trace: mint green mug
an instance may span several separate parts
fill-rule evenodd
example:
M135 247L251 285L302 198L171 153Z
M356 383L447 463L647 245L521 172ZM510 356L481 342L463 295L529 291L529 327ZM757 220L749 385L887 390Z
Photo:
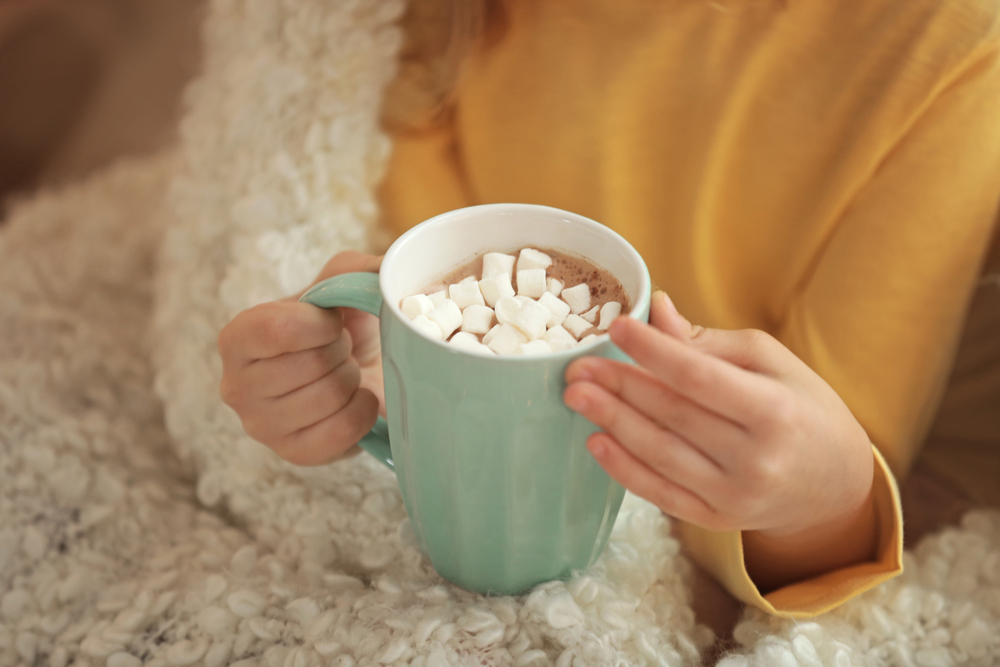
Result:
M454 210L423 222L402 235L386 252L379 273L353 273L330 278L312 287L300 300L322 307L342 306L360 309L379 316L387 421L381 418L359 445L395 471L411 524L422 549L441 576L466 590L494 594L519 594L544 581L566 577L593 564L605 546L624 496L624 489L609 477L589 454L584 442L597 428L563 404L564 372L570 361L587 354L629 361L606 334L586 345L541 356L485 356L467 353L417 332L400 310L401 300L443 277L448 271L489 250L510 251L525 247L558 249L585 258L612 273L623 284L633 306L627 316L648 321L651 282L643 259L619 234L587 218L551 207L522 204L493 204Z

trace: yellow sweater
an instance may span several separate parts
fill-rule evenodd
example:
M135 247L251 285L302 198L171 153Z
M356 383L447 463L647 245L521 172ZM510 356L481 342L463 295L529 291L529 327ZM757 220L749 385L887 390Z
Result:
M454 119L448 125L399 135L381 196L387 223L396 233L446 209L487 202L531 202L580 212L618 230L645 256L654 280L692 322L712 327L766 329L837 389L876 445L876 494L882 539L877 562L850 567L761 596L743 567L740 533L713 533L685 526L685 537L696 558L736 596L776 614L806 617L823 611L901 571L902 519L892 474L903 475L911 464L941 395L996 212L1000 186L1000 5L989 0L512 0L504 5L507 25L499 38L471 56L457 89Z

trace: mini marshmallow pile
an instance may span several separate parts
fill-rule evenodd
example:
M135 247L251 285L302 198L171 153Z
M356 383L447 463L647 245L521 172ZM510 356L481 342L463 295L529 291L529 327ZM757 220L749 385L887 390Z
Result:
M614 301L591 307L591 287L585 282L566 289L562 281L548 276L546 269L553 264L550 256L535 249L525 248L516 256L496 252L484 254L481 280L472 275L433 294L414 294L403 299L400 308L416 329L430 338L444 341L470 352L488 355L534 355L562 351L597 338L595 333L583 335L594 327L603 332L620 313L623 305Z

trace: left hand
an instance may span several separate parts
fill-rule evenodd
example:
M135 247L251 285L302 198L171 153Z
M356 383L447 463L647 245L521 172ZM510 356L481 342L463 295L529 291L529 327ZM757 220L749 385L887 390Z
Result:
M834 390L781 343L760 330L731 331L693 327L676 311L664 293L653 296L649 326L630 318L617 318L609 330L612 340L638 364L632 365L596 357L581 358L567 368L565 403L603 430L588 439L588 449L609 474L634 493L658 505L667 515L715 531L743 530L749 568L759 570L760 585L770 586L871 557L874 548L873 453L866 433Z

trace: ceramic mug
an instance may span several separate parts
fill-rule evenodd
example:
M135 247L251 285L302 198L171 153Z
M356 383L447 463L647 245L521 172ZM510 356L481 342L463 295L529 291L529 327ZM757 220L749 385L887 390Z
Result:
M359 445L395 471L408 515L422 549L440 575L466 590L496 594L519 594L542 582L568 576L591 565L605 547L625 490L607 475L588 452L584 443L596 427L563 404L564 370L572 360L588 354L629 361L607 335L565 351L536 356L485 356L465 352L417 332L399 309L402 298L420 292L454 268L487 251L512 252L522 247L551 248L589 259L618 278L632 301L630 317L648 321L650 294L649 272L639 254L619 234L585 217L550 207L521 204L492 204L455 210L422 222L398 238L384 255L379 273L353 273L332 277L312 287L300 300L322 307L346 306L379 316L387 421L381 418Z

